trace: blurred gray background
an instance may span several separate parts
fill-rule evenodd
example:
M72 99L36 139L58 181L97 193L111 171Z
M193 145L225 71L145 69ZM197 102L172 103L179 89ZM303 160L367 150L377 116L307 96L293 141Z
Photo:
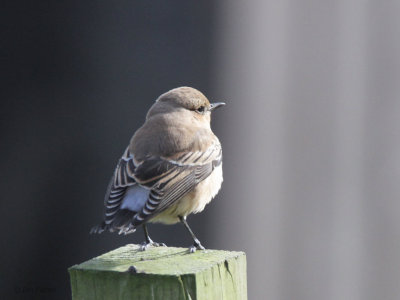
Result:
M133 133L143 122L146 111L160 94L174 87L188 85L200 89L213 101L225 101L228 105L214 114L213 128L223 144L225 180L221 192L203 213L189 218L189 223L207 248L241 250L247 253L249 299L400 299L400 1L293 1L185 1L161 1L55 2L13 3L2 8L1 85L0 120L1 148L0 152L2 230L0 295L5 299L70 299L68 267L128 243L140 243L143 239L141 231L126 237L110 234L90 237L88 229L102 219L104 191L115 165ZM168 226L154 225L149 228L154 239L175 246L189 246L190 238L181 225Z

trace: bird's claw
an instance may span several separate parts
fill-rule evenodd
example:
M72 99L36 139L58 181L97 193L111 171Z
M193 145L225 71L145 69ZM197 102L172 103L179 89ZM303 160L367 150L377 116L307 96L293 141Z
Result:
M200 241L196 240L195 240L194 244L189 248L189 252L192 253L196 252L196 250L205 250L205 247L201 245Z
M166 247L166 244L164 243L159 243L151 241L149 242L143 242L140 247L140 250L143 251L147 250L150 246L157 247Z

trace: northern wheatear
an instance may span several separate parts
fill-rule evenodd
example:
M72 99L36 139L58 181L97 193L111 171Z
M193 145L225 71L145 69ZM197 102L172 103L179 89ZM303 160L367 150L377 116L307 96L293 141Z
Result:
M223 180L222 171L222 151L220 142L211 130L210 123L211 111L226 104L221 102L211 104L201 92L193 88L187 87L179 87L162 94L148 111L145 123L136 131L122 157L118 163L105 195L105 203L106 209L104 221L100 224L92 228L91 233L100 233L106 230L127 234L134 232L139 225L143 226L146 241L141 246L144 251L149 245L158 246L165 244L153 242L149 236L146 225L149 221L167 224L182 222L193 238L194 244L190 248L191 252L204 248L194 234L187 223L186 218L189 214L201 212L205 207L219 191Z

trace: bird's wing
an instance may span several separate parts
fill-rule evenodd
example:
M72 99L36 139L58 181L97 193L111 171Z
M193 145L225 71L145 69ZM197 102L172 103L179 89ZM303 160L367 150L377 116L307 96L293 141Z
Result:
M134 225L138 225L168 208L175 202L191 191L197 184L209 176L212 172L222 161L222 151L218 139L204 151L199 151L180 153L171 158L161 157L151 157L140 162L137 166L134 173L134 177L137 183L150 188L150 192L149 197L141 212L135 216Z
M110 224L113 222L122 203L126 192L129 187L136 184L133 174L135 168L133 158L128 148L127 148L122 156L119 161L113 175L111 179L105 195L104 203L106 207L105 220L105 224Z

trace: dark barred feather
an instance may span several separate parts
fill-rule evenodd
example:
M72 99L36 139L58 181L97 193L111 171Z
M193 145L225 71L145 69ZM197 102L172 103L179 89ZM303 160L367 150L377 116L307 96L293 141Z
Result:
M222 157L222 152L218 140L203 152L202 151L184 153L174 160L162 157L151 157L139 162L135 162L133 155L126 149L116 168L107 190L105 197L105 203L106 209L104 221L99 225L92 228L91 233L100 233L106 230L127 234L135 231L135 227L145 222L165 210L188 193L200 182L209 176L217 166L221 165ZM127 209L121 209L123 200L128 188L136 184L147 187L150 191L148 198L140 212Z

